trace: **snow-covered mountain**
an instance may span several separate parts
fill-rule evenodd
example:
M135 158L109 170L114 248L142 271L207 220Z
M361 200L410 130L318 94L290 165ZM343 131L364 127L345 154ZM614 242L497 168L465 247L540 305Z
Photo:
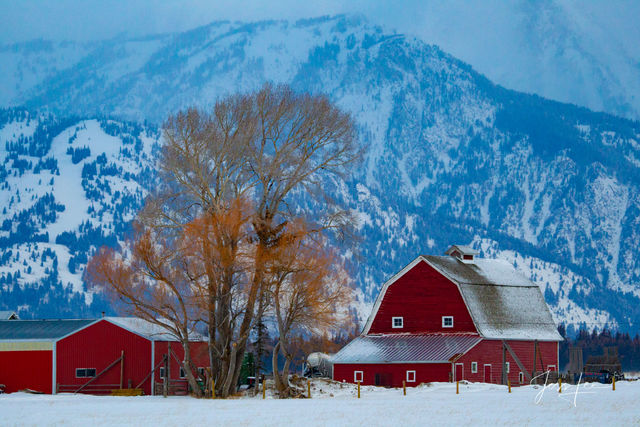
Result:
M223 94L257 88L266 80L290 83L299 90L327 93L337 104L353 113L368 151L364 163L348 182L338 182L335 193L359 216L362 239L354 260L363 316L383 281L420 253L441 254L450 243L472 243L486 255L507 257L541 286L557 320L591 326L613 325L636 331L640 320L640 251L637 244L640 234L640 123L503 89L448 54L413 37L387 33L359 18L341 16L296 22L216 23L181 34L87 44L39 44L2 49L0 56L2 82L11 94L1 102L26 104L32 113L21 109L3 110L0 116L0 200L7 209L1 213L0 305L20 305L35 315L54 309L37 301L54 286L56 295L71 295L65 286L82 289L80 273L92 247L120 239L149 185L150 153L159 136L153 128L119 121L123 119L161 121L167 113L192 104L207 106ZM58 312L67 313L80 310L81 302L61 304ZM55 252L59 273L52 273L54 256L42 254L47 250ZM105 302L95 303L84 310L101 310ZM85 293L77 297L88 304L93 296Z
M412 10L406 10L408 26L424 40L439 46L444 50L471 65L494 82L511 89L537 94L544 97L638 120L640 115L640 27L637 22L640 15L640 3L622 0L594 1L568 0L484 0L476 3L463 0L433 1L425 0Z

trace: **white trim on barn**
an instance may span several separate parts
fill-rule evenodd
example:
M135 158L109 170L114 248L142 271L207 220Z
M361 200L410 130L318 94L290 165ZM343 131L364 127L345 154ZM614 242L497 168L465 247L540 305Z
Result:
M395 316L397 317L392 317L392 328L395 329L402 329L404 326L403 317L401 316ZM399 320L399 324L397 326L396 324L396 320Z
M409 382L416 382L416 371L414 370L407 370L406 373L406 381Z
M56 342L54 340L52 347L52 394L57 394L57 372L56 368L57 356Z

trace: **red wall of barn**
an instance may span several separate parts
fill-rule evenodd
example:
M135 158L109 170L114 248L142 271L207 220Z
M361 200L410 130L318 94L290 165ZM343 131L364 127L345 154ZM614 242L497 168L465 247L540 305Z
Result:
M90 380L86 378L76 378L76 368L95 368L98 374L121 355L124 349L124 366L123 387L127 388L130 379L133 388L151 371L151 341L104 320L77 332L57 343L57 383L64 385L75 385L79 386ZM112 385L118 384L116 387L110 386L104 388L118 388L120 382L120 364L117 364L91 384ZM150 378L141 387L146 395L151 393Z
M354 383L354 371L363 371L363 378L362 385L375 385L375 378L376 374L391 374L391 387L402 387L402 381L407 379L406 375L407 371L411 370L416 372L416 382L406 382L407 387L417 386L421 383L432 382L450 382L451 363L445 363L395 364L334 364L333 369L333 380Z
M0 382L6 386L5 392L10 393L18 391L26 388L50 394L52 391L52 351L44 350L46 351L4 351L0 352Z
M491 383L501 383L502 361L502 342L499 340L483 340L457 361L457 363L463 363L463 379L474 382L484 382L484 364L492 364ZM539 354L536 369L538 372L542 370L540 363L540 354L541 356L545 371L551 365L555 365L555 370L558 370L558 342L538 342L538 350ZM534 351L534 341L506 341L510 346L526 369L531 373L533 371ZM507 350L505 361L510 363L508 378L514 386L520 384L519 379L519 375L520 369ZM478 362L478 373L472 373L471 371L471 362Z
M397 333L408 332L412 333L429 332L477 332L466 306L456 285L436 271L424 261L420 261L410 270L388 287L387 291L369 330L368 334L385 333ZM442 328L442 316L454 316L454 328ZM402 329L392 327L392 317L402 316L404 325Z
M194 375L197 375L197 367L210 367L207 342L194 342L190 344L192 360L194 364ZM182 361L184 357L184 351L182 345L177 342L171 342L171 350L177 357L170 357L170 379L180 379L180 366L177 360ZM162 359L163 355L168 354L168 341L157 341L155 344L155 363L158 364ZM156 382L161 382L159 369L154 372Z

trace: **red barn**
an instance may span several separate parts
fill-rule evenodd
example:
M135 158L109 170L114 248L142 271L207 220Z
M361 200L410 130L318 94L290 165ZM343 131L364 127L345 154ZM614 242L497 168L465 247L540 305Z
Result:
M0 384L5 384L5 392L13 392L27 388L46 393L67 392L108 393L114 389L138 387L146 394L154 394L154 383L161 383L165 368L169 369L169 379L175 389L178 384L186 390L186 379L178 361L184 357L182 345L162 328L141 319L117 317L108 317L95 320L14 320L0 321ZM191 343L192 357L197 368L209 366L206 341L195 340ZM162 362L171 345L171 351L166 368Z
M420 256L384 284L362 333L333 357L333 378L339 381L360 382L364 385L400 387L405 380L408 387L425 382L465 380L506 384L508 379L514 384L528 383L532 377L548 370L558 370L558 342L562 340L538 286L521 275L508 262L501 260L476 258L477 252L465 246L453 246L446 252L446 256Z

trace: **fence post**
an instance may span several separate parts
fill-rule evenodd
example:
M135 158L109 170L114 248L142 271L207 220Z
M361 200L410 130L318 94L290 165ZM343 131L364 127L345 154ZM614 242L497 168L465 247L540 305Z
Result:
M266 396L265 379L263 375L262 382L262 398L265 399L266 397Z
M508 384L508 393L511 393L511 385L510 380L507 380Z
M456 394L459 394L459 381L456 381Z
M559 389L559 393L562 393L562 379L560 378L558 378Z
M213 377L211 383L212 384L211 387L212 399L215 399L215 380Z
M612 390L615 391L615 374L612 378Z
M311 390L310 381L309 379L307 383L308 387L308 398L311 398Z
M404 379L403 381L403 393L405 397L406 395L406 383Z
M357 396L359 400L360 397L360 381L358 381L357 386L358 384L357 391Z

